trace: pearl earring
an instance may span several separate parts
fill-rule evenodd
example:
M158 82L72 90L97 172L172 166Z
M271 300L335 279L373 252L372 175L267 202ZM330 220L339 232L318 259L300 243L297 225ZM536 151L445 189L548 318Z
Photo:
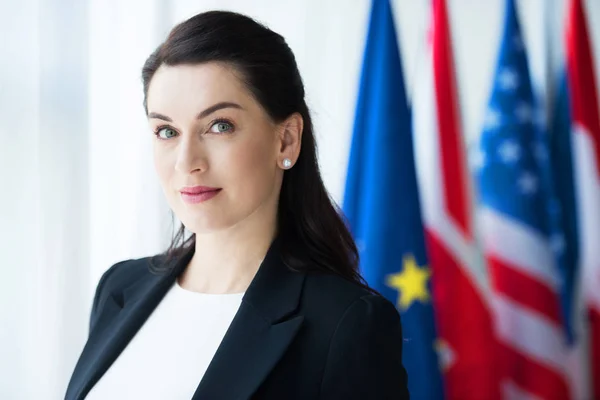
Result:
M290 168L292 164L291 160L287 158L286 157L283 161L283 167L286 169Z

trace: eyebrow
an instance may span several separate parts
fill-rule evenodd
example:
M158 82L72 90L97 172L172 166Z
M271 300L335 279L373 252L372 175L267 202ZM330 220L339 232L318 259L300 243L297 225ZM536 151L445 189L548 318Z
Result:
M203 111L199 113L196 117L196 119L200 119L204 118L213 113L219 110L227 108L233 108L243 110L242 106L236 103L230 102L221 102L209 107ZM150 112L148 115L148 118L154 118L163 120L168 122L172 122L171 118L162 114L154 112Z

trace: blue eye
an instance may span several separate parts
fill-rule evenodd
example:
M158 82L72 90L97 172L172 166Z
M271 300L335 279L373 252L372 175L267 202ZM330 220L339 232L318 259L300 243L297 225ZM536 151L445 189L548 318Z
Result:
M223 120L221 121L217 121L211 126L210 131L210 132L215 133L226 133L232 130L233 129L233 125L227 121Z
M171 128L167 127L160 127L155 131L155 135L161 139L169 139L177 135L177 132Z

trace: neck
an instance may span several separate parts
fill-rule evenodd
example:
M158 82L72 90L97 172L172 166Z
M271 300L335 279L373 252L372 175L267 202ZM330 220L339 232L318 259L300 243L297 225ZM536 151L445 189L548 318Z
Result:
M225 230L201 234L196 234L195 252L190 262L178 279L180 285L184 288L195 292L221 294L245 292L259 268L276 234L275 223L251 227L239 226Z

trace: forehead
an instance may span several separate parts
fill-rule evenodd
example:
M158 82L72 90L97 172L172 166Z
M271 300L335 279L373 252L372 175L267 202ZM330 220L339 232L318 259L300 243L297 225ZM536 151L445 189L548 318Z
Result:
M176 111L180 114L192 113L196 114L201 110L223 101L236 102L246 108L255 103L247 89L232 68L218 63L170 66L164 65L160 66L154 75L149 85L147 97L148 111L171 113Z

